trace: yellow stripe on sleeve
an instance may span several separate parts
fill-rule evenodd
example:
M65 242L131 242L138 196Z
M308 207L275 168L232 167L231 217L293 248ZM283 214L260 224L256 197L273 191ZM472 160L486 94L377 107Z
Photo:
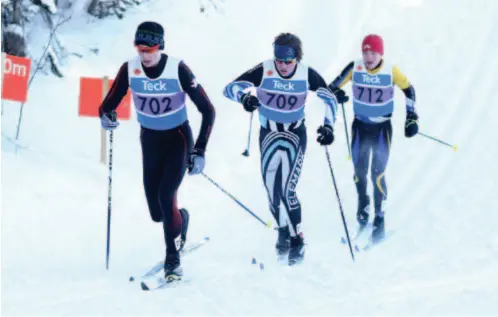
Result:
M394 66L392 71L393 75L393 80L394 84L398 86L401 90L406 89L410 87L410 84L408 78L401 72L397 66Z

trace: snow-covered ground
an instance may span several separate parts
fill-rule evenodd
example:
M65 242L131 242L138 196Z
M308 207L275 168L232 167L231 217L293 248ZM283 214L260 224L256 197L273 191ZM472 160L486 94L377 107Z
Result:
M425 315L498 315L498 199L498 176L495 132L498 120L493 110L498 91L494 86L498 78L498 2L489 0L383 1L351 0L345 1L291 0L215 1L223 11L215 11L206 0L206 14L199 13L199 1L151 1L128 12L124 20L105 20L86 25L83 17L61 26L62 34L73 42L100 47L100 55L72 59L65 78L38 77L33 84L24 113L19 148L13 146L19 105L5 101L2 119L1 203L2 275L2 314L7 316L186 315ZM397 91L392 153L387 173L389 201L385 225L396 233L383 245L367 253L360 253L353 264L347 248L339 243L344 231L324 151L315 141L315 133L324 113L322 103L312 96L307 107L309 144L298 192L303 206L303 227L308 246L305 263L291 268L276 264L274 253L275 232L259 224L215 187L200 176L186 177L179 193L179 202L192 213L189 239L193 242L209 235L210 243L183 259L186 282L174 288L146 294L127 277L143 273L163 256L162 228L150 220L143 191L137 121L122 122L115 134L111 258L109 272L105 268L107 205L107 167L99 163L100 121L77 116L79 76L114 76L122 63L136 54L131 43L137 24L149 19L161 22L166 27L166 53L181 57L191 67L215 105L217 118L208 148L205 172L266 220L271 219L260 175L256 122L254 126L250 158L240 156L246 144L249 117L242 107L223 98L222 89L227 82L272 54L272 39L281 31L298 33L304 44L305 62L321 72L329 83L350 60L360 57L360 43L365 33L376 32L384 36L386 59L398 64L416 88L421 131L459 145L458 153L420 136L408 140L402 135L405 111L403 94ZM352 164L348 159L342 115L337 122L336 139L330 150L349 229L354 229L356 201ZM195 134L200 126L200 115L190 103L189 117ZM266 265L263 271L251 264L252 256ZM352 118L351 104L347 105L348 126Z

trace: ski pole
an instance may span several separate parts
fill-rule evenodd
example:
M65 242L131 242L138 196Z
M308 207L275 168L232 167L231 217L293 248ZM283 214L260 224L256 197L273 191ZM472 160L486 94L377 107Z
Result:
M344 103L341 103L342 110L344 123L346 135L347 140L348 152L349 153L348 160L350 160L352 159L351 148L349 138L348 130L347 125L347 121L344 107Z
M355 261L354 255L351 243L350 237L345 219L343 209L336 182L332 167L330 156L329 152L327 147L325 147L325 150L329 167L331 174L335 191L339 205L342 220L347 238L348 243L350 251L353 261Z
M232 195L229 193L222 187L212 179L210 177L203 173L201 173L205 178L219 189L234 201L247 212L264 225L269 228L273 227L270 221L266 222L264 221L259 217Z
M457 145L453 145L436 138L428 135L421 132L417 133L422 136L437 142L441 144L445 145L452 148L455 153L458 149L458 147Z
M246 149L242 154L243 155L247 157L249 156L250 144L252 128L252 124L253 118L254 113L252 111L250 118L250 122L248 136L248 141Z
M112 184L112 175L113 143L113 132L111 129L110 133L109 158L109 168L108 191L108 208L107 231L107 237L106 260L106 269L110 268L109 267L110 244L110 239L111 217L111 208L112 198L111 194Z

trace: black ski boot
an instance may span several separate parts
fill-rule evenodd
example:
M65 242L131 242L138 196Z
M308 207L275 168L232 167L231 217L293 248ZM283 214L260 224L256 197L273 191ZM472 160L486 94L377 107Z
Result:
M290 240L290 248L288 260L290 266L297 264L303 261L304 259L305 251L305 247L304 240L301 232L300 234L295 237L291 237Z
M180 256L179 252L171 252L166 254L165 265L164 263L165 278L168 283L172 282L176 280L181 280L183 273L182 268L180 262Z
M385 233L384 218L383 214L382 216L376 215L373 222L373 227L371 239L373 244L380 242L385 239Z
M359 226L359 227L358 231L361 232L365 227L368 223L369 218L370 202L370 198L368 195L363 197L360 196L358 202L357 219Z
M278 238L275 246L277 255L279 260L282 260L285 256L286 258L290 250L290 235L288 226L284 227L282 227L278 229Z
M179 252L182 250L186 242L189 223L189 214L187 210L183 208L179 210L182 218L182 226L181 230L180 241L178 247L177 247Z

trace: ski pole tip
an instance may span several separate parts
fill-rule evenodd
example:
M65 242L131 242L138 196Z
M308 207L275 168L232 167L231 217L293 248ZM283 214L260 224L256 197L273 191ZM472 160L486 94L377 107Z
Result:
M272 226L271 221L269 221L266 223L266 227L271 228Z
M457 145L453 145L452 148L454 152L457 152L458 150L458 146Z
M350 155L348 155L347 160L350 161L352 160L352 156Z

